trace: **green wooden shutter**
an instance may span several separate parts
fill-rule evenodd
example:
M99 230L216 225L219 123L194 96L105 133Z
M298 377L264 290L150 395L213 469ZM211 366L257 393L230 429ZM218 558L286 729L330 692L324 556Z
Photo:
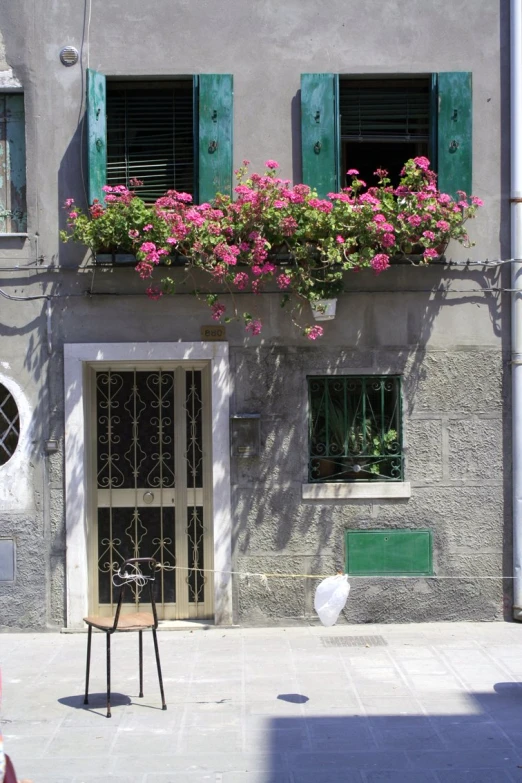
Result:
M331 73L301 74L301 120L302 168L303 182L316 189L320 197L325 197L327 193L338 189L338 172L340 164L338 110L336 99L338 92L338 75Z
M200 203L211 201L217 193L232 195L232 153L233 131L233 77L229 74L200 74L198 78L199 102L198 174L199 178L198 199Z
M442 72L437 75L438 104L437 145L438 186L441 191L455 196L458 189L470 194L472 190L472 95L471 72Z
M27 229L26 184L25 129L24 98L23 94L5 94L0 96L0 170L3 175L0 179L0 233L25 233Z
M103 195L102 187L106 184L107 168L106 95L106 82L105 75L91 69L87 69L87 105L86 110L87 132L87 158L88 180L88 198L91 205L95 198L103 202Z

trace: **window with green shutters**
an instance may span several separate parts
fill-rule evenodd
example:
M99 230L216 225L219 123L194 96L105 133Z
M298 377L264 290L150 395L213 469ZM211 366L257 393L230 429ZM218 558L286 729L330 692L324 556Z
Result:
M130 184L134 178L143 182L139 192L149 202L171 189L190 193L196 202L210 201L217 193L232 193L232 145L233 101L232 76L227 74L206 74L169 81L108 81L104 74L87 69L87 119L89 200L103 200L103 185Z
M26 176L25 129L24 95L19 93L0 94L0 170L2 174L0 181L0 234L27 233Z
M309 462L308 477L310 482L369 481L402 481L403 475L402 428L400 376L313 376L308 378L309 410Z
M454 196L459 189L471 194L472 184L472 105L471 72L442 72L425 76L405 75L390 77L352 77L329 73L303 74L301 78L302 165L304 182L315 187L321 197L346 185L346 170L356 168L368 185L377 183L372 173L379 167L386 168L397 181L403 162L418 155L427 156L438 175L439 189Z

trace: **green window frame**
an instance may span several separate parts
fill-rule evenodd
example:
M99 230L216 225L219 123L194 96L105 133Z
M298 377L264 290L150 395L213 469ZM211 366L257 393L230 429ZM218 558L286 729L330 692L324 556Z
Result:
M96 199L103 202L103 187L109 180L115 184L115 171L127 180L118 184L128 184L131 176L150 181L144 191L145 198L156 198L162 186L171 183L167 189L180 189L187 186L195 201L201 203L212 200L218 192L231 195L232 190L233 98L233 77L229 74L201 74L165 83L143 81L107 82L105 74L87 68L87 97L86 114L87 136L88 186L89 204ZM118 117L107 118L107 108L119 112L121 127L117 131ZM141 142L133 147L125 131L134 136L141 134ZM120 89L120 107L111 100L111 96ZM168 117L169 106L175 116ZM140 172L135 168L136 161L140 167ZM187 144L192 135L192 145ZM146 153L150 142L150 154Z
M402 447L402 421L401 376L382 375L370 376L308 376L309 432L308 477L309 483L390 481L402 481L404 473L404 457Z
M461 190L469 194L472 190L472 76L470 72L442 72L429 75L429 130L428 149L432 167L437 171L439 189L454 196ZM315 188L322 198L329 192L336 191L342 186L341 169L341 152L343 120L341 116L340 78L352 79L333 73L301 74L301 117L303 182ZM401 78L415 78L415 74L401 74ZM386 85L386 77L380 77L382 85Z
M23 93L0 93L0 170L2 174L0 181L0 234L27 234L26 172L25 118L24 97Z
M386 530L345 530L345 571L349 574L361 576L429 576L433 574L433 548L432 531L425 529L390 529Z

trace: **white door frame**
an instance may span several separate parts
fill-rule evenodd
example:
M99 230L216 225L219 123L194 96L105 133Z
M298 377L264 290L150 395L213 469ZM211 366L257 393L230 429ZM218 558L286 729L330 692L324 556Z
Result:
M231 536L232 531L231 518L229 425L230 384L228 342L174 342L170 343L101 343L64 345L65 415L66 560L67 628L83 628L83 618L88 612L88 565L87 508L89 467L85 440L88 405L87 365L97 362L141 362L210 361L211 391L212 488L213 493L212 508L214 555L214 620L216 624L232 625Z

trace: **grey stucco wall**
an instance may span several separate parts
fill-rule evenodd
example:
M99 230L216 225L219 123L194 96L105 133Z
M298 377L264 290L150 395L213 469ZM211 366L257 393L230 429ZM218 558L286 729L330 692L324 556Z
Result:
M31 414L21 432L30 467L23 480L0 466L0 482L9 485L14 501L0 510L0 535L17 539L18 571L15 585L0 583L0 625L39 628L63 626L65 541L63 489L63 342L198 340L208 309L188 295L153 303L138 294L143 288L131 270L96 271L77 269L85 254L77 247L59 245L61 205L67 196L84 201L85 161L82 123L86 64L111 76L161 76L224 71L234 74L234 163L247 157L258 170L266 158L277 158L284 176L300 181L299 98L300 73L308 71L350 73L426 73L445 70L470 70L473 75L473 191L487 203L469 230L477 245L470 251L450 246L453 259L507 257L509 253L508 197L509 145L508 23L506 4L480 0L366 2L305 0L215 3L210 0L158 0L152 9L137 1L93 5L88 31L86 8L59 0L36 5L25 1L0 5L0 71L10 69L23 86L26 101L29 238L0 238L0 288L14 296L54 295L49 334L45 301L0 301L1 372ZM509 296L496 289L508 286L508 271L435 267L424 269L399 266L377 278L368 272L349 278L335 321L327 324L322 342L312 345L298 334L280 308L277 295L241 299L258 310L266 325L260 338L249 338L237 323L226 327L232 356L233 412L261 413L262 453L258 460L235 460L232 465L234 566L251 571L327 572L343 561L343 531L347 528L428 527L434 530L436 574L461 579L355 581L345 617L354 622L500 618L510 602L510 584L475 577L510 575ZM413 483L410 501L302 502L300 487L306 476L306 374L333 372L400 373L404 378L406 477ZM235 617L241 622L289 622L312 616L313 581L272 582L270 594L253 581L235 583ZM82 50L82 63L65 69L58 54L66 43ZM49 437L59 440L59 453L47 457L43 445Z

